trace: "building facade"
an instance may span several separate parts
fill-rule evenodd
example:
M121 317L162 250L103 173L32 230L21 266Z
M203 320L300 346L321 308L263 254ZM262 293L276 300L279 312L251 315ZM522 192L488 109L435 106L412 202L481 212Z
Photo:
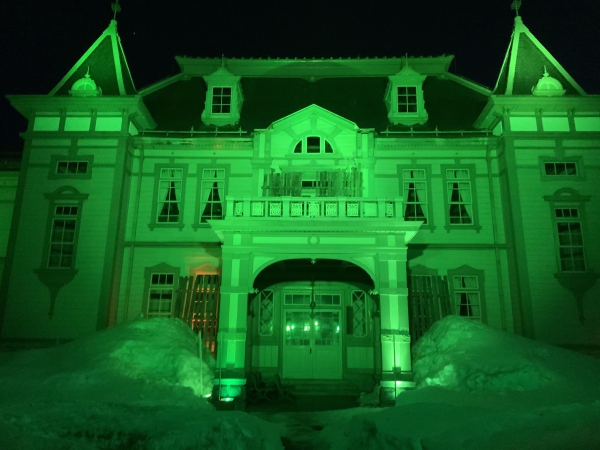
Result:
M8 97L14 107L29 120L20 174L14 204L0 292L2 339L72 339L140 317L182 317L216 355L219 383L235 396L251 371L279 375L285 380L339 380L365 388L380 383L385 394L412 386L411 345L438 319L452 313L548 343L592 351L600 348L599 260L600 236L593 224L600 221L600 96L587 94L518 18L494 90L448 72L452 56L361 59L279 59L177 58L181 73L139 91L134 86L114 21L48 95Z

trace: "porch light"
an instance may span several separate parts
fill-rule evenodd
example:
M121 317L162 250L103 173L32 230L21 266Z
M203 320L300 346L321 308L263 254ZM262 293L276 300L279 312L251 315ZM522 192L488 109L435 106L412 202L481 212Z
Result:
M317 321L314 322L315 327L319 326L319 325Z
M340 329L339 325L338 327L337 325L336 332L339 333Z
M310 326L305 326L304 329L304 331L309 331L310 330Z
M288 325L287 327L286 325L286 331L290 331L291 329L292 328Z

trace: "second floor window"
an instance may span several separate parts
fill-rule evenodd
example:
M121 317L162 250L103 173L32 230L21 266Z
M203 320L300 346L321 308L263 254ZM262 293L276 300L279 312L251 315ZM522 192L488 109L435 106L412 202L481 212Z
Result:
M157 218L157 222L162 223L178 223L180 219L180 210L182 194L183 170L175 168L164 168L160 170L160 175L157 204L158 204Z
M472 200L470 175L468 169L448 169L446 172L446 177L448 196L449 220L450 224L473 224L473 204Z
M398 86L397 89L397 109L398 113L417 113L417 90L416 86Z
M582 223L580 217L578 208L555 208L555 221L558 240L558 248L561 272L582 272L586 271L586 267L584 255L584 246L582 228Z
M404 201L404 220L409 221L422 221L427 225L427 219L426 215L427 209L427 198L426 177L424 169L403 169Z
M54 209L51 232L49 253L47 267L54 269L64 269L73 267L74 258L76 227L77 229L78 206L64 205L57 205Z
M224 199L225 169L202 169L201 201L203 202L204 206L202 210L201 222L214 219L223 219L224 215L224 208L223 203Z

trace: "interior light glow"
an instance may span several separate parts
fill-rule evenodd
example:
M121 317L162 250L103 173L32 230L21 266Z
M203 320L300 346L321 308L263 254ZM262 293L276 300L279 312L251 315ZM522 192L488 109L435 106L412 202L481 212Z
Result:
M234 401L234 398L232 397L224 397L220 399L220 401L225 402L230 402Z
M316 320L314 323L315 326L318 326L318 322Z
M289 325L287 326L286 327L286 331L290 331L290 329L291 329Z

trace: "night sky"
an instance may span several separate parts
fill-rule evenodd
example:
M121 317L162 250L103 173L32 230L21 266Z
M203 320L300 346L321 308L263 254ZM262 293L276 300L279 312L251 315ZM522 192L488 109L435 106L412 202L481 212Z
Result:
M510 38L515 13L510 8L512 0L418 0L409 1L303 0L245 0L120 0L122 11L117 15L118 29L137 90L178 72L174 56L221 57L326 57L374 57L456 55L450 71L492 88L495 84ZM100 35L112 19L111 0L4 0L0 21L0 152L18 152L23 145L18 133L25 130L26 122L9 104L5 94L47 94ZM575 79L588 94L600 94L600 2L596 0L524 0L520 12L526 26Z

